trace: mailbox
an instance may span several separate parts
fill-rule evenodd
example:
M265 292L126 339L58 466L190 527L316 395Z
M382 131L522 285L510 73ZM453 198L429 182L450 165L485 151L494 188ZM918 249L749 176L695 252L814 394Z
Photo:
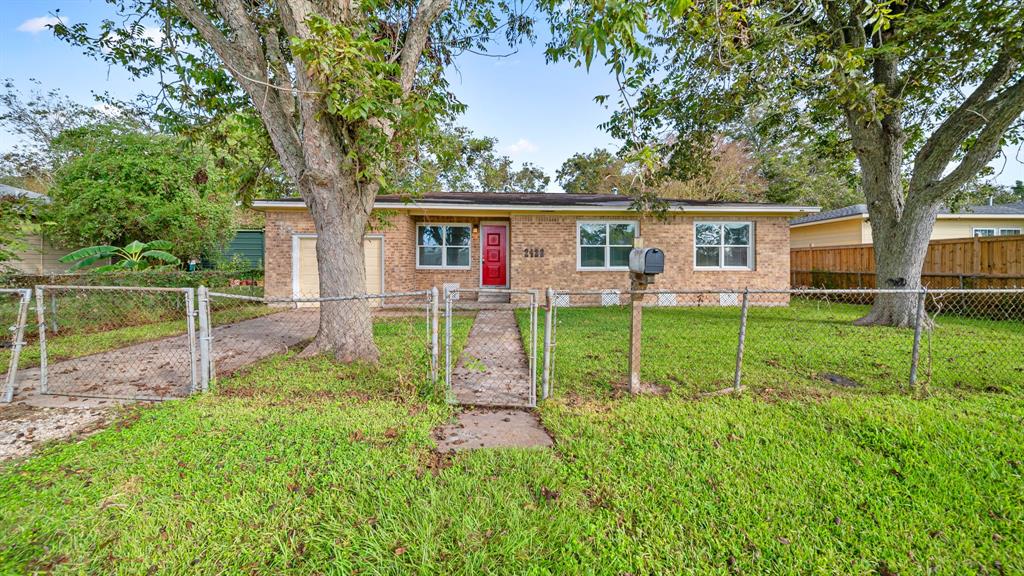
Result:
M664 272L664 255L663 251L657 248L635 248L631 250L629 258L629 269L631 273L648 276Z

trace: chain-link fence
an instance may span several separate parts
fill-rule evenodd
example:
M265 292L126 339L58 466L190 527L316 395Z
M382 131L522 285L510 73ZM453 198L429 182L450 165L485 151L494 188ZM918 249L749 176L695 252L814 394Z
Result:
M437 374L438 341L437 298L433 290L345 297L268 299L199 289L200 326L200 357L207 370L200 374L200 388L205 390L212 380L230 375L270 357L279 355L308 356L323 353L333 355L342 360L365 358L375 354L391 376L428 395ZM373 342L375 350L366 348L366 342Z
M538 328L538 292L531 290L478 289L450 289L445 290L445 378L448 402L466 405L504 407L536 407L537 396L536 389L538 368L537 353L539 347ZM463 298L467 294L474 298Z
M26 369L23 384L37 379L39 393L80 397L138 400L159 400L186 396L194 390L198 371L194 312L195 290L191 288L162 288L42 285L35 288L37 320L38 368Z
M18 377L18 370L21 352L24 344L28 312L31 296L31 290L25 289L0 289L0 354L0 383L3 387L0 391L0 402L7 403L11 402Z
M701 395L746 385L785 392L834 386L851 389L896 390L912 385L991 391L1020 391L1024 379L1024 290L805 290L748 291L726 290L622 292L557 291L550 294L554 320L549 336L552 350L546 381L568 393L607 394L628 388L629 378L631 299L636 298L642 307L640 382L651 391ZM903 299L903 327L863 323L878 298Z

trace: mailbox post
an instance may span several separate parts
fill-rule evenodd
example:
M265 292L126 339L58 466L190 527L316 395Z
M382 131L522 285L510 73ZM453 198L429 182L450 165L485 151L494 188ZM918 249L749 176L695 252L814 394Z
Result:
M664 269L664 253L658 248L642 248L642 240L637 239L629 256L630 282L631 329L630 336L629 378L629 390L632 395L640 392L641 343L642 335L642 313L643 293L654 280L656 274L662 273Z

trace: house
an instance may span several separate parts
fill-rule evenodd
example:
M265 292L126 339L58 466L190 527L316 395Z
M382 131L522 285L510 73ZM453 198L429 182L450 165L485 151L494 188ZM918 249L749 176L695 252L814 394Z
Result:
M521 289L626 290L629 286L627 268L629 252L637 236L648 246L665 250L666 268L653 287L659 289L741 288L784 289L789 287L789 219L815 212L818 208L769 204L667 200L668 208L663 218L632 211L630 197L611 195L470 193L436 193L409 200L396 196L378 196L373 210L382 224L366 233L364 245L368 293L397 292L447 286ZM314 223L304 204L298 199L256 201L252 207L265 213L265 292L268 297L310 297L318 294Z
M51 244L46 238L39 234L27 234L21 240L21 248L14 251L15 259L3 263L0 267L24 274L42 275L59 274L67 271L68 265L62 263L58 260L71 251ZM30 202L42 204L49 204L50 198L46 195L0 183L0 198L26 199Z
M872 244L871 228L866 204L860 204L806 216L791 220L791 248L799 248L867 244ZM1006 204L969 206L955 213L945 208L938 213L930 240L960 238L1020 235L1024 229L1024 201Z

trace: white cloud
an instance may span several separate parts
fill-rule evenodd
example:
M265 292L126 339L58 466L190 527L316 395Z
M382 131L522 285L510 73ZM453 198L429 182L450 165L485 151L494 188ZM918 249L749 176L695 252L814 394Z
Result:
M55 25L61 22L57 17L51 16L42 16L29 19L21 23L16 30L20 32L25 32L35 34L47 30L47 27Z
M112 118L121 116L122 112L120 109L108 103L104 102L100 102L92 106L93 109L103 114L108 117Z
M514 143L503 148L504 152L510 155L516 155L522 153L531 153L537 151L537 146L525 138L520 138Z
M145 39L151 44L155 46L160 46L164 37L164 32L162 28L151 26L145 26L143 31L142 36Z

